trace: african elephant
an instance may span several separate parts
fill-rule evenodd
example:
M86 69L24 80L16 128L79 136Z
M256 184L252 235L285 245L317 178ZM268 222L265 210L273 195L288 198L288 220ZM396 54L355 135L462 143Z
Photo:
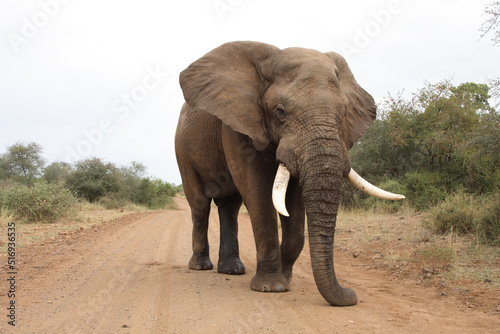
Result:
M218 207L220 222L220 244L217 272L229 274L242 274L246 270L239 257L237 215L243 201L246 205L252 224L257 254L257 271L250 284L253 290L278 292L287 291L292 277L292 268L304 245L304 222L306 213L313 273L319 292L332 305L343 306L357 304L357 297L354 291L339 284L334 271L333 254L334 234L342 180L348 178L360 187L386 199L398 199L405 196L388 193L369 184L352 171L347 152L375 119L376 107L373 98L357 84L344 58L335 52L322 53L314 50L299 48L279 49L272 45L255 42L231 42L218 47L194 62L180 74L180 83L186 103L182 107L175 138L176 155L186 196L191 208L193 225L192 240L193 255L189 262L189 269L212 270L207 235L211 199ZM282 230L282 242L280 246L275 206L280 214Z

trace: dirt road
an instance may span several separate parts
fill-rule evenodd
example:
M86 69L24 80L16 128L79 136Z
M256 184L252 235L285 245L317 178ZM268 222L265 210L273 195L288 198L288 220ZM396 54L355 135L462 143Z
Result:
M191 251L191 226L189 210L186 201L178 198L178 209L173 211L136 214L125 218L27 247L19 251L19 262L16 301L17 327L8 326L6 316L6 280L0 283L2 305L5 314L0 324L0 333L288 333L500 333L500 316L473 309L465 310L457 298L439 295L435 289L421 287L412 282L393 281L385 271L371 270L350 255L336 252L336 266L340 282L357 290L360 303L355 307L337 308L328 306L316 289L312 275L307 243L296 265L290 292L277 294L252 292L248 283L255 273L255 247L249 219L245 214L240 215L240 253L247 270L247 275L231 276L217 274L215 270L202 272L190 271L187 266ZM216 209L211 216L210 237L213 263L217 261L218 239L218 221Z

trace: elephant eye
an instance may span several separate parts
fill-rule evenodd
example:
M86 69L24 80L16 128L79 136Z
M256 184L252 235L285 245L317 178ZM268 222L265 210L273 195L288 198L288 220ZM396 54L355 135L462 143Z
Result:
M276 116L280 119L282 119L286 117L287 115L286 111L281 107L279 107L274 111L276 112Z

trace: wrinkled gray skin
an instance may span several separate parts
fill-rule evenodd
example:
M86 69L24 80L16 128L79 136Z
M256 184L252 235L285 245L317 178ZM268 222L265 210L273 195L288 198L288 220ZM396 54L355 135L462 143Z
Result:
M213 268L209 255L207 233L211 199L215 201L219 211L221 228L218 272L230 274L243 274L245 269L239 258L237 231L237 213L243 201L248 209L255 238L257 254L257 272L251 281L251 289L259 291L287 291L292 277L292 267L303 248L305 212L307 216L313 274L319 291L331 305L344 306L357 304L357 297L354 291L339 284L334 271L333 254L334 235L342 180L351 169L347 152L374 120L376 108L372 97L357 84L345 60L335 52L323 53L313 50L299 48L279 49L271 45L254 42L231 42L218 47L190 65L180 76L180 82L186 102L182 108L176 135L176 153L186 196L192 210L193 230L192 241L193 255L189 263L191 269L208 270ZM283 163L292 174L285 202L291 217L280 216L283 242L279 245L277 215L271 200L273 180L279 163Z

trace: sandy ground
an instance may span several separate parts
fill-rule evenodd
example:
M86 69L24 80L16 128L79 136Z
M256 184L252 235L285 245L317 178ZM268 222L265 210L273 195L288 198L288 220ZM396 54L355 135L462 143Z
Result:
M336 269L341 284L355 289L361 302L353 307L339 308L328 306L319 294L314 283L307 243L296 265L290 291L285 293L258 293L250 290L249 283L255 272L255 246L248 215L240 214L240 254L248 273L240 276L218 275L215 270L200 272L189 270L187 265L191 252L191 226L189 208L185 200L178 198L178 210L135 214L89 229L81 230L19 249L16 288L16 305L17 327L7 325L8 288L4 270L0 286L3 315L0 325L0 333L449 333L500 333L500 316L485 310L465 308L458 297L443 295L434 288L428 288L409 282L393 280L388 272L374 269L348 254L336 252ZM218 219L216 210L212 210L210 232L212 262L217 263L218 237Z

